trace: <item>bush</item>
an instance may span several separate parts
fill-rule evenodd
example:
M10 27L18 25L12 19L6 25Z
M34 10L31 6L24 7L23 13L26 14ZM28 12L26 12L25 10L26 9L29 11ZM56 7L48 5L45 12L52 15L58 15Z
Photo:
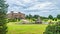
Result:
M57 18L55 18L55 21L57 21Z
M59 34L60 32L60 21L58 22L57 23L48 25L48 26L45 31L44 34Z
M44 19L45 22L49 21L47 20L49 19Z
M16 22L18 20L14 19L8 19L8 22Z

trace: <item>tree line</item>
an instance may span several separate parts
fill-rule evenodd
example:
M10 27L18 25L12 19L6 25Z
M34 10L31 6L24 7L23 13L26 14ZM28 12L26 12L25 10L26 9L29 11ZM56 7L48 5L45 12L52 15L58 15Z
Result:
M33 18L37 19L39 17L42 19L54 19L52 20L56 19L60 19L60 14L59 14L55 17L54 17L51 15L50 15L47 17L37 15L33 15L29 14L28 16L27 14L25 18L28 19L33 19Z

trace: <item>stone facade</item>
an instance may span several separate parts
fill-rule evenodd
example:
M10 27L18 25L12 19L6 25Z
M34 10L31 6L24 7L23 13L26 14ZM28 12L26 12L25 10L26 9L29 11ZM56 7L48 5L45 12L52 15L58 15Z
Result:
M17 18L21 19L25 19L25 14L21 13L22 12L14 13L12 10L11 12L7 14L7 18L12 19Z

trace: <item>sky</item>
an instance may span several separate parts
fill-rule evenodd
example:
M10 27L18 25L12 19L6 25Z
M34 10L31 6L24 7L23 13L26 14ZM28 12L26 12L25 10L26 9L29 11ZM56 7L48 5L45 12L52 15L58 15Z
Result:
M8 13L11 11L17 12L21 12L27 15L29 14L33 15L37 15L35 14L42 16L46 16L51 15L55 17L56 16L59 14L60 14L60 0L6 0L6 4L7 2L9 6L8 9Z

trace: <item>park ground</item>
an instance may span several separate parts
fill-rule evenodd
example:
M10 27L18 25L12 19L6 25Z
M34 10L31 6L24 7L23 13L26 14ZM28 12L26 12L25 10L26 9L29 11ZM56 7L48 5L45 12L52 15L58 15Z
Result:
M43 34L43 33L45 30L47 26L46 24L20 24L8 23L7 26L8 26L8 30L7 34Z
M42 33L46 30L46 26L47 28L48 24L15 24L19 22L10 22L6 25L8 26L8 30L7 34L44 34ZM56 22L58 21L56 21L51 21L55 23ZM48 19L47 23L49 21ZM60 21L59 19L58 22L59 21Z

